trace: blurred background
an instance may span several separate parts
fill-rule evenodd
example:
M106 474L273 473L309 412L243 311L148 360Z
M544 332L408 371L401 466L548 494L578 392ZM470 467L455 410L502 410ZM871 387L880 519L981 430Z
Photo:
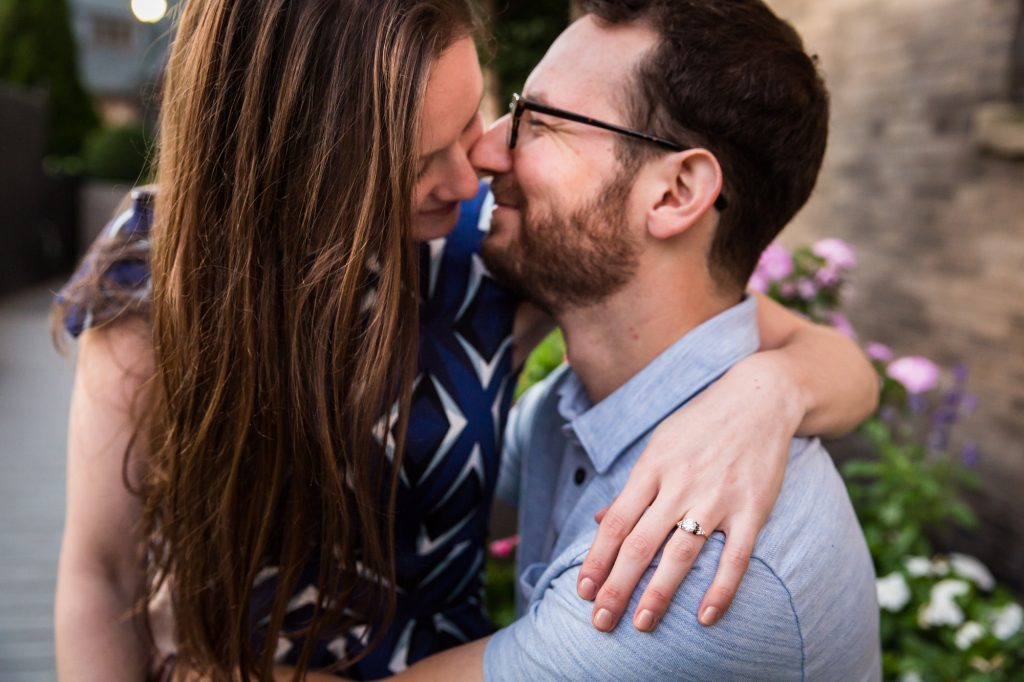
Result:
M796 26L827 77L833 100L832 134L825 166L815 196L781 238L792 269L762 283L768 292L815 317L822 310L871 349L881 376L888 377L888 408L852 437L830 445L840 462L856 461L846 472L869 535L877 524L880 541L932 562L929 571L907 569L907 560L876 557L880 577L899 572L914 595L883 612L883 634L898 666L887 666L887 676L921 674L921 679L961 679L960 669L990 679L1018 679L1003 650L1019 633L1001 637L996 618L1015 622L1009 607L1024 592L1024 0L769 0L769 5ZM58 356L50 344L47 317L50 298L132 185L150 179L162 70L172 32L176 0L0 0L0 681L53 679L52 606L64 502L64 434L74 358ZM480 0L494 37L481 45L488 78L485 114L493 120L576 10L568 0ZM976 578L977 603L959 600L967 614L945 632L921 615L934 601L931 590L946 574L944 551L968 553L990 569L998 589ZM837 239L856 256L843 264L843 278L802 297L792 292L801 279L814 278L835 251L811 246ZM891 366L909 356L936 381L915 386ZM964 618L982 621L988 639L961 637ZM961 657L962 669L941 656Z

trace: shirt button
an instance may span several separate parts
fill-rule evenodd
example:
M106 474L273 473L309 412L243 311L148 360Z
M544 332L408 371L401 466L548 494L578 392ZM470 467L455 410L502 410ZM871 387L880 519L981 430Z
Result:
M582 485L585 480L586 476L586 471L582 468L578 468L575 472L574 476L574 480L577 485Z

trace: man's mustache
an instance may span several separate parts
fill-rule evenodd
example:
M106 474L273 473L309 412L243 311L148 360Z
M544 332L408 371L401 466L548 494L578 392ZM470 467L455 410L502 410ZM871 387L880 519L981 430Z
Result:
M521 190L512 178L508 175L500 175L494 177L491 186L491 190L497 204L521 208L525 205L525 199Z

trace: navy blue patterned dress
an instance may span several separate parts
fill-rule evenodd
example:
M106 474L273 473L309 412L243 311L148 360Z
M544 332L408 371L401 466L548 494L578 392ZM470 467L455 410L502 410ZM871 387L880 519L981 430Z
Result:
M512 327L518 300L489 276L480 258L479 247L488 227L492 200L484 184L478 196L463 205L457 228L446 238L421 244L421 291L419 373L415 380L412 409L397 498L396 552L397 560L397 613L381 644L355 666L343 672L347 677L370 679L396 673L426 656L493 632L483 606L483 572L489 512L499 469L499 447L515 384L512 362ZM105 238L121 238L133 255L114 263L103 276L112 291L127 289L138 303L149 296L149 272L144 258L152 216L151 195L136 190L131 208L108 225ZM70 303L64 324L72 336L107 320L89 305L74 301L74 283L86 277L94 261L88 257L61 295ZM356 652L370 634L364 627L319 642L313 664L319 667ZM316 603L315 566L310 565L290 603L286 625L303 623ZM278 662L294 663L302 642L283 639L276 644ZM276 571L270 567L258 579L256 600L265 602L272 594ZM380 437L392 442L392 435L380 429Z

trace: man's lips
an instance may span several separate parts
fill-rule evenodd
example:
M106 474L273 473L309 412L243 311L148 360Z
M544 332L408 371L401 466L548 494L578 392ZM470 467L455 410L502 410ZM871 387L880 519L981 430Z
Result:
M498 197L500 196L494 195L495 203L495 207L514 210L518 210L519 206L518 201L511 199L505 199Z

